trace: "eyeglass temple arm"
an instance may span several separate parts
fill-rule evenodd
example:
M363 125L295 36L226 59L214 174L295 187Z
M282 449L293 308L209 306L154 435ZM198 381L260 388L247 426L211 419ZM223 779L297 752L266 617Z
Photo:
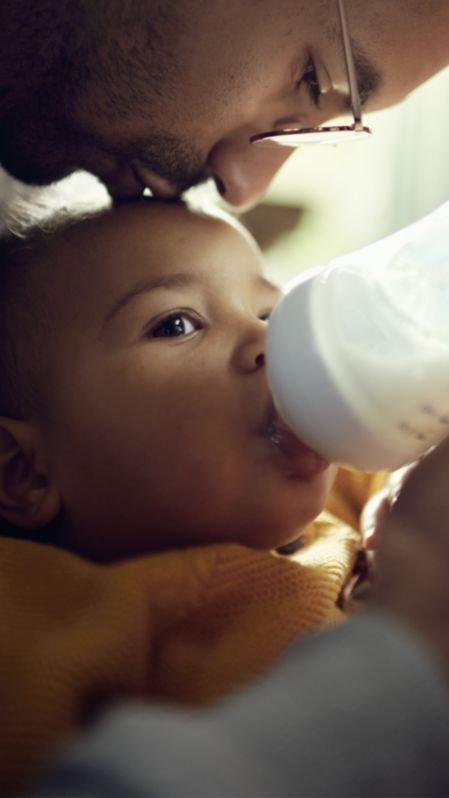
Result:
M345 8L343 0L337 0L339 9L341 30L344 47L344 54L349 85L350 99L353 114L356 125L361 125L362 119L361 105L353 57Z

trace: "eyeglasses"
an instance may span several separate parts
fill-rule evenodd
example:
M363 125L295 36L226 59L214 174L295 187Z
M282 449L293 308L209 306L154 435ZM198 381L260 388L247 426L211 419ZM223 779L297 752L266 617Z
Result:
M349 92L349 96L353 119L353 124L351 125L304 128L278 129L255 135L250 138L251 143L268 142L291 147L299 147L306 144L317 143L335 144L341 142L364 138L371 134L371 130L367 127L363 126L360 99L345 9L343 0L337 0L338 5Z

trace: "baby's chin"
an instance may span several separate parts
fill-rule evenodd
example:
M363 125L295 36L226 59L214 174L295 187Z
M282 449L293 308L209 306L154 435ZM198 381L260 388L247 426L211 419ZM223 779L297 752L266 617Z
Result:
M233 542L246 546L255 550L276 551L286 549L281 553L288 553L288 548L294 551L301 546L303 541L309 537L307 533L314 519L313 517L311 521L301 524L299 523L293 527L284 528L278 527L274 529L259 529L258 534L254 534L240 539L236 538Z
M261 526L254 525L253 531L248 536L247 531L242 530L242 540L236 541L255 549L276 550L291 546L298 548L297 541L308 538L313 524L325 508L338 468L332 464L316 481L313 489L309 490L301 502L296 512L290 503L286 503L284 515L281 508L277 507L271 522Z

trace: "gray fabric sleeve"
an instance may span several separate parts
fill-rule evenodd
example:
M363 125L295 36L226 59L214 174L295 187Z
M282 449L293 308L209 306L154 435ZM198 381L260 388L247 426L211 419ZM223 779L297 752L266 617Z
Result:
M449 689L436 665L417 641L400 626L378 615L365 613L336 629L308 638L295 645L273 672L250 689L208 710L188 713L141 703L124 704L108 712L56 762L30 798L256 798L415 798L441 798L449 796Z

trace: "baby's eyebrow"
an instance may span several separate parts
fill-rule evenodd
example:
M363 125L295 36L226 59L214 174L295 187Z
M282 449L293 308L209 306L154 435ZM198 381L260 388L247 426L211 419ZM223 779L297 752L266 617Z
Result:
M166 275L161 275L138 283L116 301L112 308L107 313L104 321L103 328L110 322L112 318L126 306L131 301L135 298L144 293L149 293L158 289L170 289L188 286L198 282L199 281L197 275L186 272L179 272Z

